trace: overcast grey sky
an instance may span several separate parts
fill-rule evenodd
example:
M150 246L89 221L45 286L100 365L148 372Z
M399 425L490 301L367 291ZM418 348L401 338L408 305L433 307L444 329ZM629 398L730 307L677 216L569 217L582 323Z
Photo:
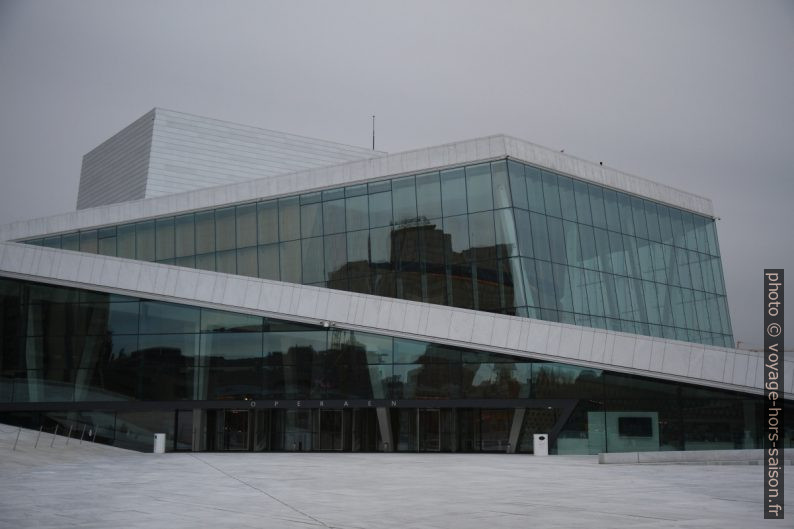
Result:
M363 146L370 145L370 114L377 114L378 149L392 152L498 133L506 133L711 198L715 206L735 339L753 344L762 344L762 268L787 267L794 283L794 207L794 1L697 1L399 2L86 1L0 0L0 223L74 210L82 155L154 106ZM787 346L794 343L794 297L790 300Z

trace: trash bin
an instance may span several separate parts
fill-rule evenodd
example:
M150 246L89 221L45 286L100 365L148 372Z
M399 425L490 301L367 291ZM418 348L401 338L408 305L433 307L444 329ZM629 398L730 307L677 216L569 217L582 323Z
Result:
M153 453L161 454L165 452L166 433L154 433L154 444Z
M533 452L535 456L548 456L548 434L534 434L533 439Z

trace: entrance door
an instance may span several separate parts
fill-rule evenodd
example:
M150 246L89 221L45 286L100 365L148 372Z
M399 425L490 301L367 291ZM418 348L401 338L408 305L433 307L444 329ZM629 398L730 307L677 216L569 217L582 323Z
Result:
M441 444L440 425L440 410L436 409L417 409L417 423L418 447L419 451L440 451Z
M341 451L343 448L343 410L330 410L320 409L318 417L319 443L319 450L337 450Z
M249 444L248 428L249 422L249 411L245 410L225 410L224 414L223 429L222 433L223 437L222 445L224 450L249 450Z

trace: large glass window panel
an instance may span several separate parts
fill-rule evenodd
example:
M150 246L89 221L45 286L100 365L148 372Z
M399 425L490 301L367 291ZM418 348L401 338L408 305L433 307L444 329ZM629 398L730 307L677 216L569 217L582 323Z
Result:
M280 254L280 259L281 281L293 283L301 283L301 246L300 241L290 241L279 244Z
M324 237L325 268L326 278L329 282L344 279L348 277L349 270L347 264L347 244L346 246L347 235L343 233Z
M263 318L259 316L235 313L220 310L201 308L201 332L223 333L260 332L263 330Z
M701 253L708 254L709 250L708 238L706 230L706 223L708 222L706 218L699 215L693 215L694 227L696 243L696 250Z
M527 257L534 257L534 252L532 246L532 234L530 222L530 213L523 210L515 210L516 231L520 255Z
M258 247L258 277L265 279L280 280L279 267L279 244L275 243L276 244L262 245Z
M669 293L670 307L672 311L672 323L675 327L684 328L686 327L682 293L680 287L667 287Z
M345 187L344 193L346 197L353 197L367 194L367 184L360 184L356 185Z
M578 314L584 314L589 313L586 278L584 270L577 267L568 267L568 275L570 283L570 289L572 296L572 310Z
M490 164L480 164L465 167L466 179L466 187L468 206L468 211L472 213L475 212L493 209L492 180L491 182Z
M322 190L322 199L324 202L336 200L344 197L345 195L344 189L340 188L334 188L330 189Z
M222 273L233 274L237 274L236 261L237 253L235 249L216 252L216 271Z
M324 267L323 237L302 239L302 252L301 256L302 266L302 282L305 284L316 283L325 280Z
M633 215L631 204L631 198L627 195L623 193L617 193L618 209L620 217L620 229L624 234L635 235Z
M550 252L551 260L556 263L561 263L566 264L567 262L565 239L563 228L563 221L554 217L547 217L547 224L549 236Z
M510 188L507 171L507 165L505 161L491 162L492 183L494 208L503 208L511 206Z
M545 205L545 210L547 214L552 216L561 217L560 198L558 187L558 179L557 175L541 170L543 186L543 193Z
M200 254L195 256L195 265L197 269L212 271L216 271L216 255L213 251L213 253L204 254Z
M548 261L550 258L550 253L548 235L548 231L546 221L546 216L538 214L534 212L530 214L530 218L532 233L534 256L538 259L542 259Z
M116 256L116 228L115 226L98 230L98 254L108 256Z
M442 192L442 207L444 216L451 216L463 214L467 212L466 196L466 179L463 167L440 172Z
M215 251L215 236L214 215L212 211L203 211L195 214L196 250L196 254L203 254Z
M175 217L175 223L174 227L175 233L175 256L180 257L191 256L195 254L195 239L194 216L192 213Z
M601 273L600 278L602 290L602 295L604 306L604 315L610 319L617 319L621 317L617 300L616 289L613 275L608 273ZM617 326L608 320L607 324L607 328L611 330L617 330Z
M554 286L554 278L551 263L544 261L536 261L537 278L540 304L541 308L556 309L556 294Z
M719 254L718 244L716 230L716 222L713 220L708 220L705 227L708 244L708 253L714 256L718 256Z
M237 263L237 274L252 277L258 277L257 250L257 246L238 248L236 257Z
M60 234L55 236L47 237L42 240L41 246L49 248L61 248L61 238ZM89 232L83 232L86 233L86 252L90 251L89 247L91 239ZM96 239L96 234L94 231L94 239ZM95 251L90 253L96 253Z
M631 197L632 213L634 221L634 225L636 236L646 239L648 238L648 234L644 202L643 200L637 197Z
M512 202L513 206L522 209L529 209L529 204L527 198L527 193L526 182L524 174L524 165L509 159L507 164Z
M234 206L215 210L216 242L216 250L221 251L233 249L235 246L236 237L235 214Z
M608 227L603 192L602 187L591 184L587 184L587 187L592 214L592 221L594 226L605 229Z
M136 259L146 261L155 261L155 238L154 221L144 221L136 224Z
M322 201L323 193L321 192L313 192L311 193L307 193L300 195L299 200L301 205L318 203Z
M450 236L450 244L446 247L447 253L447 261L450 263L462 263L470 260L470 248L468 224L468 215L460 215L453 217L447 217L443 219L444 227L444 233Z
M279 222L279 236L281 241L288 241L300 238L300 209L298 197L286 197L278 200Z
M369 226L369 216L368 199L367 195L351 197L346 199L346 223L348 231L367 229Z
M507 208L494 211L494 215L496 238L497 254L500 258L516 256L518 255L517 237L515 227L515 223L512 209Z
M712 258L711 261L712 272L713 274L715 286L715 290L718 294L723 295L725 294L724 282L722 272L721 262L719 258Z
M546 213L545 202L542 177L539 169L531 166L524 166L524 171L527 190L527 197L530 210L539 213Z
M682 248L686 248L686 237L682 217L682 213L680 210L673 208L668 208L670 216L673 238L673 244L678 247Z
M558 181L561 209L561 215L563 219L575 221L577 220L577 212L574 194L574 188L572 179L564 176L559 176Z
M654 280L654 269L650 246L647 241L640 240L638 250L640 270L640 277L645 280Z
M198 333L200 326L200 309L176 304L143 300L140 304L140 333L145 334L176 333Z
M369 257L369 230L361 230L347 233L347 247L349 267L351 275L366 275L370 272L368 263Z
M703 277L700 264L700 256L697 252L689 251L688 256L689 267L692 283L692 288L700 291L704 290L704 286Z
M393 215L396 223L403 223L417 217L417 200L414 176L408 176L392 180Z
M370 260L372 263L385 264L391 264L392 260L392 229L389 227L370 229Z
M370 227L376 227L387 226L392 223L392 207L391 192L389 191L369 195L369 205Z
M501 299L499 287L499 276L498 261L494 260L479 261L474 265L475 281L475 306L477 310L488 311L498 311L501 307Z
M678 275L680 281L680 285L685 288L692 288L692 283L689 265L689 259L688 252L682 248L675 248L675 252Z
M626 266L625 255L623 245L623 240L621 235L615 232L609 231L609 241L612 259L611 260L614 273L622 275L626 275L628 274Z
M317 237L323 235L323 219L322 210L323 204L319 202L300 205L301 215L301 237L304 238Z
M569 265L580 267L584 267L581 245L581 240L579 234L579 227L576 223L569 221L563 221L564 238L566 255L566 260Z
M80 252L97 253L97 230L87 230L79 232L80 242ZM51 243L53 247L60 247L60 239L58 236L57 244ZM154 260L152 258L146 260Z
M573 312L574 310L571 287L568 275L568 267L560 264L554 264L552 265L557 301L557 306L560 311Z
M590 200L587 184L577 180L573 180L577 216L580 223L591 225L593 224L593 218L591 213Z
M671 219L670 208L659 204L657 207L657 212L660 234L660 238L663 243L673 245L673 229Z
M612 190L604 189L603 192L605 207L605 211L607 223L607 228L612 231L618 232L622 231L621 219L619 211L620 205L619 207L618 193Z
M619 315L622 320L633 320L633 314L634 314L628 278L621 276L614 276L615 287L619 311Z
M61 235L61 248L65 250L79 251L79 235L77 232ZM132 245L133 257L134 259L134 232L133 230L132 241ZM130 231L128 226L127 231L128 233ZM123 226L119 226L119 230L120 228ZM118 233L117 236L121 236Z
M279 238L279 226L278 203L274 200L257 203L257 218L258 244L268 244L278 242Z
M327 235L330 234L341 233L345 231L345 199L336 199L338 200L327 201L323 203L323 233Z
M496 258L495 233L493 215L492 211L483 211L485 212L469 214L469 237L471 248L471 260L477 260L492 259Z
M579 224L579 230L582 252L582 262L584 267L590 269L598 269L598 262L595 244L595 235L592 227L587 225Z
M539 292L539 283L534 259L529 259L523 258L520 260L523 276L523 282L525 291L526 303L529 307L540 307Z
M502 292L503 306L508 314L517 314L512 310L527 304L524 287L522 281L522 274L520 262L519 258L504 259L499 262L499 274L500 287Z
M168 218L156 220L156 259L157 261L174 258L174 217L168 217Z
M258 333L247 333L226 332L222 333L209 333L201 335L201 365L220 366L242 366L253 368L256 362L263 358L262 345L262 335Z
M681 215L685 238L685 247L689 250L696 251L698 248L696 235L695 231L694 216L691 212L682 212Z
M624 253L627 269L628 276L637 278L641 277L641 273L639 264L637 243L638 241L635 237L624 235L623 238Z
M704 285L704 289L708 292L716 292L716 288L715 281L713 274L713 270L711 263L712 258L706 255L702 254L698 254L700 261Z
M599 272L592 270L585 270L585 276L589 310L589 314L598 317L602 317L605 315L604 306L604 301L602 295L603 289L601 283L601 275ZM602 329L605 325L598 325Z
M439 177L439 173L434 172L416 176L416 186L417 208L418 216L429 219L437 218L442 216L441 197L441 190Z
M242 248L257 245L257 218L256 205L255 203L236 206L236 220L237 242L237 247Z
M646 313L648 318L648 322L652 324L661 324L658 298L656 288L654 283L649 281L642 281L642 285L646 306Z
M151 335L141 334L138 339L139 347L137 354L143 363L142 369L147 373L148 384L157 385L154 381L161 370L169 371L168 367L181 366L187 367L194 365L195 359L199 354L199 342L200 334L193 334L184 333L180 334L161 334ZM152 388L155 393L157 388Z
M613 272L611 254L609 243L609 232L603 229L595 228L594 231L597 264L595 268L609 273Z
M661 236L659 220L657 210L657 204L650 201L644 201L646 219L647 223L648 237L654 241L661 241Z

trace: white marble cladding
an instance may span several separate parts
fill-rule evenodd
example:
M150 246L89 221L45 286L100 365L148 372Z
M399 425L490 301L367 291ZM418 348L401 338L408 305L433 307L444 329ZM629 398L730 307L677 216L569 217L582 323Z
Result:
M362 182L382 178L509 157L556 170L574 177L611 187L708 216L713 216L713 208L710 200L589 162L514 138L502 135L495 135L476 139L307 170L237 183L88 209L0 226L0 241L14 240L137 220L268 197L274 197Z
M313 323L329 322L339 327L450 344L526 357L555 361L757 394L762 392L763 361L761 353L736 350L537 320L273 281L14 243L0 243L0 275L125 294ZM785 361L785 398L794 398L794 363L794 359Z

